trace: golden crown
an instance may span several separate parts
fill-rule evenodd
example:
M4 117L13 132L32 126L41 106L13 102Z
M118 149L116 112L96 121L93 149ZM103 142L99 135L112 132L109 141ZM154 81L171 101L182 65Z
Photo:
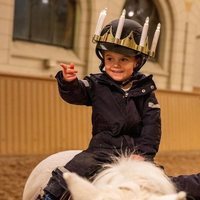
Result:
M133 32L131 31L128 36L122 39L120 39L124 23L125 17L125 13L126 13L125 9L124 9L120 18L115 36L113 35L112 30L112 26L105 34L101 35L100 35L107 12L107 9L105 9L100 13L96 28L95 33L92 40L95 43L102 42L106 42L116 44L125 47L129 48L142 53L149 56L154 57L155 55L156 48L158 41L160 33L161 24L159 23L157 26L150 49L149 50L148 43L148 39L147 35L149 24L149 17L146 18L143 28L139 45L135 43Z

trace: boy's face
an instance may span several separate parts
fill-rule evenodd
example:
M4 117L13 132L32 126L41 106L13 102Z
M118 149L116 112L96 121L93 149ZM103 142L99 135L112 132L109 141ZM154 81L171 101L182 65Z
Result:
M136 58L134 57L129 56L113 52L109 51L105 51L104 53L105 69L106 72L113 80L118 81L124 81L128 79L132 74L137 62Z

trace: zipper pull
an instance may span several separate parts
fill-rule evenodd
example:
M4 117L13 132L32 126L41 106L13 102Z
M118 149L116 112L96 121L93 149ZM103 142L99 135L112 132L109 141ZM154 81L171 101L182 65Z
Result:
M124 97L124 98L128 97L128 92L125 92Z

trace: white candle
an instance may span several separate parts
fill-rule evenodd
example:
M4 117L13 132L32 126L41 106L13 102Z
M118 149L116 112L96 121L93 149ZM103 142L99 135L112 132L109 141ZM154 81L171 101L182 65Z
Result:
M147 17L145 21L145 23L143 27L142 33L139 45L143 47L144 47L146 39L149 26L149 17Z
M159 37L160 33L161 25L160 22L157 26L156 31L155 31L152 43L151 48L151 52L155 52Z
M95 31L95 35L100 35L103 25L105 18L107 14L107 8L106 8L104 9L100 12L100 13L97 23Z
M123 9L122 14L120 17L118 24L117 30L115 36L115 38L120 39L121 37L121 35L124 24L126 11L127 10Z

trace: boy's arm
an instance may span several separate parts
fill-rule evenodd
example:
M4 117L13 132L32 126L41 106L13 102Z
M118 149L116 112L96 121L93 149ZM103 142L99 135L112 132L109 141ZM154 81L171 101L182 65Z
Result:
M90 88L89 82L86 82L89 84L85 84L85 82L77 79L77 77L71 81L66 81L63 76L63 72L61 71L59 71L56 75L56 77L55 77L57 80L59 92L62 99L69 103L74 104L81 105L85 105L90 106L91 104L91 99L89 94Z
M144 107L142 113L142 129L140 137L139 137L135 139L138 152L138 153L151 160L154 158L159 148L161 136L161 126L160 111L160 107L154 93L150 93L152 94L148 97L144 103Z

